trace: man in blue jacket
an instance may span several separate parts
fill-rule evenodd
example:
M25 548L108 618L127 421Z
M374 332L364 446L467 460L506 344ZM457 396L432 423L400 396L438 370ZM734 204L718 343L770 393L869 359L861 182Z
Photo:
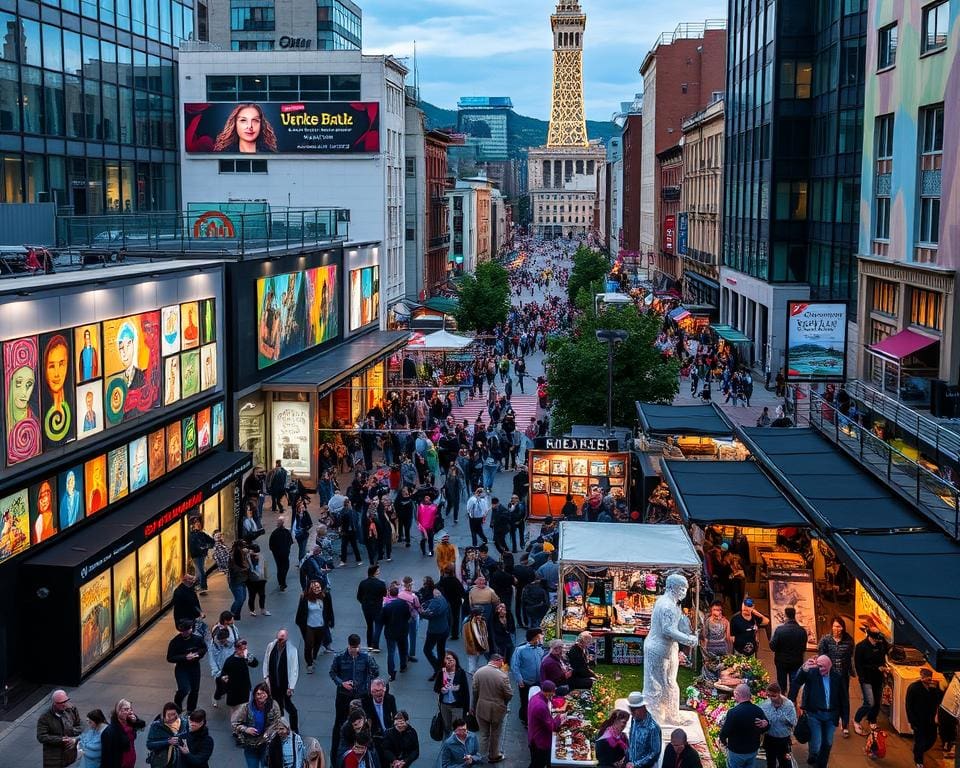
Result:
M842 678L832 668L832 662L829 656L822 655L806 660L798 677L798 685L802 686L802 709L808 716L811 732L808 754L808 763L820 768L827 768L835 731L840 719L840 713L849 710L849 691Z
M515 649L510 662L510 673L518 688L520 701L519 714L520 721L526 726L527 722L527 707L530 688L539 684L540 665L545 654L543 643L543 631L539 628L529 628L526 632L526 642Z
M381 610L380 620L387 646L387 657L389 677L391 681L396 681L396 658L399 654L399 664L400 672L405 672L407 668L408 650L407 640L409 632L411 605L405 600L399 598L399 588L394 584L388 591L388 601Z
M429 681L434 681L441 668L446 649L446 641L450 631L451 609L448 602L439 589L434 589L432 598L422 606L421 615L429 620L423 648L424 655L434 669ZM432 653L437 649L437 654Z
M461 718L457 718L452 721L452 733L442 744L439 758L440 768L461 768L485 762L480 754L479 743L476 735L468 731L465 720Z

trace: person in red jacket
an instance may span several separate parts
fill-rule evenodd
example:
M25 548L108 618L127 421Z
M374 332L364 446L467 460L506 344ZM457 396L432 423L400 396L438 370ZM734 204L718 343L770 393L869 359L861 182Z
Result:
M527 709L528 743L531 757L530 768L546 768L550 765L552 734L558 730L561 720L560 715L552 715L550 709L550 703L556 692L556 686L550 679L542 682L540 692L529 698Z

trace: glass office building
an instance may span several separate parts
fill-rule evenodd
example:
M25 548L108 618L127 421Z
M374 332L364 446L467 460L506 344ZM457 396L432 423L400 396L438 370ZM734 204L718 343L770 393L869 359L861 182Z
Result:
M54 202L79 214L148 210L170 210L178 207L175 47L193 34L193 0L34 0L0 0L0 31L3 37L0 53L0 202Z
M357 50L361 49L362 33L362 16L360 8L349 0L317 0L317 49L322 50Z

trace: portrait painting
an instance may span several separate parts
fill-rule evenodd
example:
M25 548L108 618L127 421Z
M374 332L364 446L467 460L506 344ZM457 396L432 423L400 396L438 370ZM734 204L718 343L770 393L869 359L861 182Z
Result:
M58 531L59 525L57 510L58 499L56 476L43 480L31 486L29 502L30 510L30 534L32 543L37 544L51 537Z
M23 489L0 499L0 562L25 551L30 545L30 520L27 489Z
M96 323L78 327L74 329L74 339L76 382L80 384L102 377L102 355L100 325Z
M216 386L217 382L217 346L215 342L201 347L200 382L202 391L210 389Z
M182 438L181 425L180 420L166 427L167 471L171 471L181 465L182 461Z
M112 627L111 612L111 572L107 570L79 588L81 639L81 671L85 672L92 668L110 652Z
M573 457L571 460L571 474L574 475L584 476L588 475L588 459L584 457Z
M184 547L182 535L182 524L180 519L162 531L160 536L161 542L162 569L161 574L161 602L165 605L172 599L173 591L181 580L183 571Z
M85 462L84 469L86 500L86 516L91 516L108 505L107 478L107 455L99 455Z
M98 379L90 382L78 385L76 389L76 402L77 406L76 429L77 440L81 440L102 432L104 428L104 416L103 381Z
M209 298L200 301L201 344L208 344L216 341L216 328L215 299Z
M223 402L218 402L213 405L211 410L212 432L212 446L220 445L224 440L224 406Z
M180 400L181 396L180 357L178 354L164 359L164 405L171 405Z
M137 551L138 561L138 591L140 615L140 622L144 623L160 609L160 536L156 536L141 545Z
M611 478L622 478L625 474L625 462L621 459L610 459L608 463L608 473Z
M180 366L181 372L181 396L185 399L194 396L200 392L200 354L199 350L193 350L182 353Z
M164 357L178 353L181 348L181 335L180 304L161 308L161 353Z
M119 409L123 420L130 419L160 405L160 359L160 311L154 311L106 321L103 325L104 371L109 380L106 386L106 407L108 420L111 424L117 410L117 402L123 402Z
M113 504L116 500L126 497L129 491L128 453L126 446L121 446L113 450L109 451L107 455L109 503Z
M182 451L184 463L193 460L197 454L197 444L196 417L192 415L182 419Z
M47 450L75 439L74 423L76 419L75 391L73 373L72 336L69 332L42 334L39 339L41 383L40 397L44 448Z
M165 432L163 428L151 433L148 438L148 469L150 482L156 480L165 474L165 461L166 457L165 436Z
M137 627L137 578L136 553L132 552L113 567L113 597L114 643L118 644L133 634Z
M84 517L84 469L83 465L78 465L59 474L57 484L59 492L58 508L60 532L65 530L81 521Z
M197 444L198 452L202 453L210 449L211 445L211 408L205 408L197 413L196 419L197 439Z
M35 336L3 342L4 372L4 391L6 399L5 418L7 454L7 465L14 465L38 455L41 449L40 410L37 378L39 359L38 343Z
M129 477L130 491L134 492L147 485L149 481L148 470L148 461L147 440L147 436L142 436L128 443Z
M181 347L185 350L197 348L200 344L200 335L198 302L188 302L182 304L180 309L181 325Z

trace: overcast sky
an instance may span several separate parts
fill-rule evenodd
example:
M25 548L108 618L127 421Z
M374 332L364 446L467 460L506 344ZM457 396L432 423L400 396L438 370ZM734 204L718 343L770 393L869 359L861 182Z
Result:
M554 0L357 0L363 11L363 47L365 53L387 53L408 58L412 70L414 39L416 43L421 98L441 107L454 109L459 96L510 96L518 113L548 120L551 91L552 63L549 17L557 6ZM608 120L622 101L631 101L634 94L642 89L638 69L643 57L661 33L674 30L679 23L701 23L706 19L723 19L726 13L727 0L580 0L587 17L584 54L585 100L588 119Z

